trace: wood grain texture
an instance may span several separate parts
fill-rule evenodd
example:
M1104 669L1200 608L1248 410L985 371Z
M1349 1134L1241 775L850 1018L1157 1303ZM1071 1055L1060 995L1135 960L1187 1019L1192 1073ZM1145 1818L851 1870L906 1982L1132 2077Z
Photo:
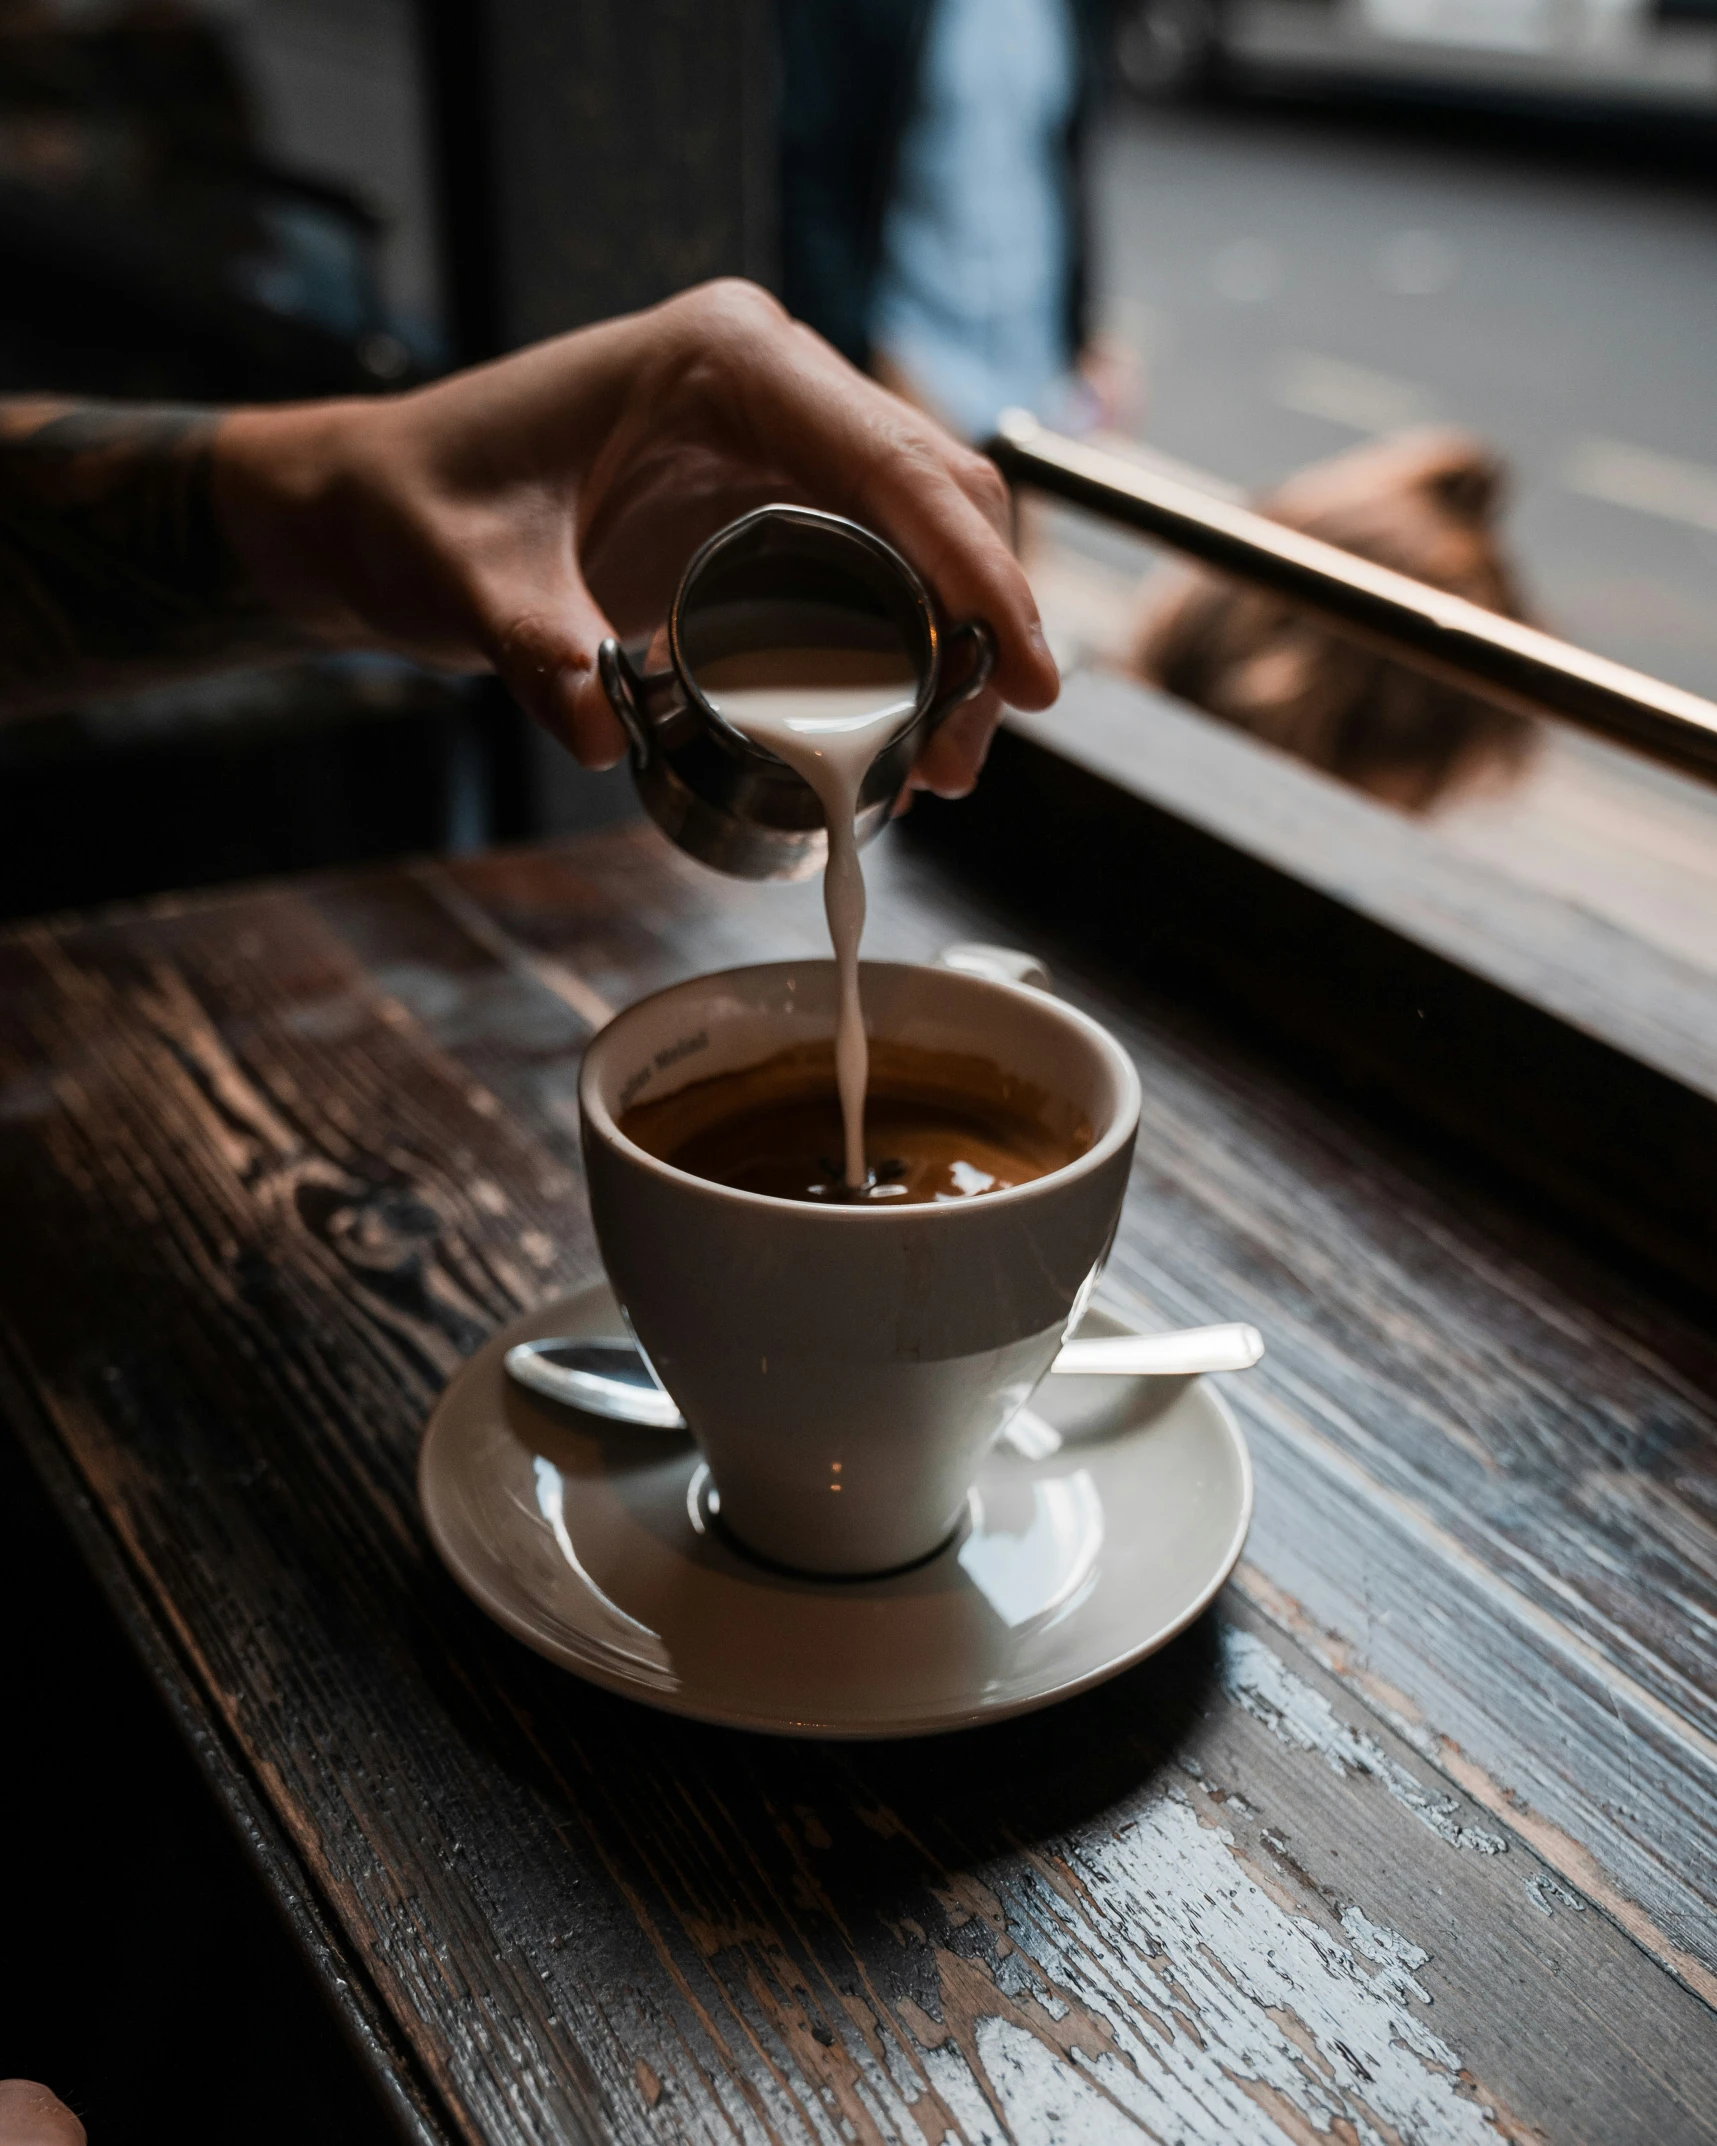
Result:
M863 1749L781 1745L662 1718L580 1685L517 1648L464 1601L427 1551L411 1491L417 1436L439 1383L499 1320L597 1270L577 1177L575 1057L603 1009L693 970L821 947L816 891L728 886L630 830L548 851L252 894L0 941L0 1138L13 1225L0 1244L0 1319L24 1404L102 1525L85 1547L129 1588L303 1874L450 2136L508 2145L551 2140L1687 2140L1717 2136L1715 1715L1709 1640L1717 1597L1711 1341L1614 1272L1313 1092L1131 975L1048 942L1064 990L1110 1023L1141 1064L1146 1120L1113 1285L1144 1319L1253 1318L1271 1344L1262 1372L1228 1385L1259 1462L1259 1516L1247 1564L1219 1610L1157 1660L1050 1714L970 1735ZM1020 937L1021 919L902 846L877 855L871 951L920 957L953 937Z
M736 273L773 281L773 124L770 22L757 0L476 0L486 61L495 226L489 241L499 258L502 340L510 348L651 303L713 276Z
M741 274L770 285L777 281L771 10L759 0L424 0L415 13L433 141L439 231L450 329L460 361L475 362L541 338L651 304L710 277Z
M0 1421L13 1431L45 1485L180 1737L355 2054L366 2066L398 2133L412 2146L444 2146L451 2137L438 2104L368 1978L357 1964L319 1889L310 1882L242 1753L226 1738L99 1510L79 1482L66 1454L0 1353ZM78 1704L100 1708L99 1731L108 1748L134 1757L130 1742L113 1738L108 1687L79 1653L72 1667ZM68 1671L68 1632L50 1608L36 1637L48 1673ZM40 1544L18 1537L23 1516L10 1503L6 1515L7 1544L18 1541L32 1582L41 1581ZM159 1962L168 2005L140 2013L159 2025L172 2009L185 2010L185 1988L167 1960ZM117 2065L110 2074L120 2106L134 2110L152 2082ZM63 2097L94 2123L87 2101L35 2052L27 2068L52 2076ZM22 2012L9 2007L10 2062L18 2063L29 2036L27 1997ZM161 1792L154 1766L143 1760L143 1809ZM61 1903L85 1900L91 1889L73 1873ZM105 2071L113 2062L114 2041L104 2033L96 2059ZM72 1837L61 1811L51 1840ZM115 1956L104 1919L102 1953ZM135 2047L138 2017L132 2016L128 2042ZM341 2116L362 2122L362 2113L343 2109ZM29 1802L28 1792L15 1797L14 1810ZM63 2006L64 1985L50 1985Z
M1171 1005L1150 1006L1066 943L1040 936L1066 992L1108 1022L1135 1053L1146 1089L1135 1188L1109 1272L1144 1317L1166 1325L1241 1315L1261 1325L1272 1350L1263 1374L1231 1388L1261 1471L1281 1493L1261 1501L1255 1545L1283 1512L1279 1587L1305 1633L1334 1633L1324 1652L1373 1671L1373 1690L1423 1693L1397 1710L1458 1765L1501 1769L1499 1790L1632 1877L1668 1950L1711 1970L1713 1720L1710 1636L1717 1603L1717 1455L1710 1440L1717 1357L1712 1341L1489 1198L1271 1077ZM704 968L744 957L744 947L815 951L821 930L814 891L740 890L711 913L706 876L673 864L633 891L619 857L656 858L643 836L614 849L622 899ZM516 878L498 858L463 874L517 938L621 998L623 966L635 965L651 987L677 973L603 919L585 928L571 886ZM897 856L867 942L874 951L924 959L952 938L1020 935L1030 915L960 898L923 858ZM1636 1778L1635 1743L1669 1753L1673 1772L1657 1793ZM1324 1528L1337 1511L1359 1554L1331 1560ZM1392 1576L1386 1618L1368 1600L1384 1569ZM1530 1761L1506 1761L1530 1727Z
M1453 847L1435 821L1419 821L1132 680L1087 669L1076 676L1052 712L1009 717L1014 732L1124 788L1141 784L1162 807L1547 1010L1712 1099L1717 1099L1717 1025L1712 1018L1710 972L1607 919Z

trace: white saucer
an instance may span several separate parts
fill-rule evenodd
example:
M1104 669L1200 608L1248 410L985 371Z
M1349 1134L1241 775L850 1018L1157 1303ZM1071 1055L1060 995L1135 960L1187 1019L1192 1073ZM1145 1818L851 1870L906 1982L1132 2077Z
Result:
M686 1438L605 1423L521 1391L503 1373L505 1349L524 1338L623 1332L614 1297L601 1285L545 1307L495 1336L454 1378L429 1421L420 1458L419 1491L430 1535L449 1570L478 1604L526 1645L597 1684L665 1710L724 1725L787 1735L878 1738L956 1729L1026 1711L1098 1683L1161 1647L1206 1608L1238 1560L1252 1513L1252 1472L1244 1439L1222 1397L1205 1382L1049 1378L982 1465L964 1524L944 1551L909 1571L876 1580L826 1581L768 1570L734 1548L714 1524L708 1471ZM1121 1323L1093 1311L1082 1332L1122 1332Z

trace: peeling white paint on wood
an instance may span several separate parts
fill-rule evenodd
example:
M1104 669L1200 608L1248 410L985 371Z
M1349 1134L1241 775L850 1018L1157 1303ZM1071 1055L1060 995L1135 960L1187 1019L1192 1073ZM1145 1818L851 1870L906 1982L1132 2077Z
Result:
M952 2046L926 2053L925 2064L932 2083L958 2127L961 2146L1011 2146L1002 2125L964 2058ZM980 2025L978 2045L987 2069L990 2057L985 2049L986 2031L993 2023L986 2021Z
M634 1710L544 1707L504 1669L458 1718L398 1679L397 1611L415 1536L400 1472L427 1377L537 1281L527 1227L575 1263L590 1253L532 1036L519 1019L437 1059L384 1008L372 1039L320 1015L360 1004L339 946L280 947L308 1024L232 988L226 921L177 953L253 1084L303 1145L282 1157L150 1020L128 1063L165 1048L158 1081L120 1082L128 1139L86 1114L118 1107L103 1089L49 1157L81 1189L53 1211L73 1265L147 1252L196 1284L141 1403L157 1337L145 1315L114 1330L115 1400L87 1383L87 1342L72 1321L40 1379L68 1449L166 1600L194 1569L182 1626L206 1692L234 1691L246 1748L351 1931L363 1930L386 2000L429 2041L469 2123L539 2142L602 2130L755 2146L924 2146L1153 2137L1211 2146L1474 2146L1531 2119L1546 2137L1656 2142L1713 2133L1709 2014L1626 1950L1629 1924L1591 1871L1593 1913L1536 1871L1544 1829L1508 1797L1571 1769L1588 1822L1556 1850L1567 1885L1589 1882L1578 1843L1632 1824L1692 1896L1702 1872L1696 1843L1635 1809L1697 1810L1689 1772L1624 1693L1608 1745L1575 1708L1610 1701L1526 1631L1506 1587L1491 1587L1388 1500L1417 1500L1440 1528L1470 1479L1425 1462L1396 1419L1424 1390L1462 1429L1482 1398L1508 1497L1576 1481L1592 1450L1654 1466L1682 1435L1658 1386L1604 1368L1590 1395L1553 1350L1505 1374L1485 1352L1514 1349L1516 1313L1468 1331L1446 1382L1400 1340L1409 1283L1437 1302L1436 1346L1462 1317L1467 1241L1442 1285L1427 1254L1390 1300L1353 1293L1314 1353L1315 1433L1365 1456L1332 1537L1329 1469L1280 1504L1268 1569L1281 1631L1327 1624L1339 1690L1296 1654L1241 1666L1249 1705L1211 1699L1204 1647L1011 1739L935 1756L770 1754L659 1728ZM1128 1224L1146 1250L1201 1236L1193 1296L1303 1233L1304 1159L1257 1171L1258 1135L1184 1118L1181 1131L1223 1166L1163 1164L1164 1207ZM257 1506L199 1505L190 1492L231 1472L231 1419L212 1339L241 1363L276 1365L275 1390L324 1396L261 1424L277 1483ZM269 1553L300 1517L373 1553L327 1604ZM309 1317L310 1356L205 1266L253 1246ZM1389 1734L1385 1672L1432 1723L1461 1726L1451 1695L1496 1710L1486 1783L1421 1722ZM1220 1218L1235 1183L1287 1184L1278 1239L1237 1239ZM1461 1852L1415 1800L1449 1787L1441 1812L1509 1829L1509 1857ZM113 1440L159 1417L175 1467L159 1480L112 1464ZM286 1589L306 1612L284 1652L245 1605L246 1564L262 1611ZM426 1630L456 1658L488 1662L468 1622L421 1600ZM133 956L119 945L115 1001L91 1005L73 1039L121 1024ZM1653 1598L1630 1641L1647 1667L1677 1623ZM1161 1755L1182 1732L1189 1799L1159 1807ZM444 1225L417 1297L426 1241L397 1205L405 1189ZM1585 1417L1545 1428L1536 1396L1569 1390ZM415 1794L345 1794L369 1765ZM1370 1728L1401 1766L1388 1774L1344 1721ZM1655 1574L1667 1521L1628 1570ZM183 1158L203 1169L196 1201L176 1193ZM1555 1544L1560 1503L1521 1532ZM1117 1898L1100 1834L1124 1844ZM1333 1235L1318 1254L1370 1273ZM351 1646L361 1613L382 1643ZM1399 2069L1371 2070L1380 2037ZM854 1807L892 1792L897 1814ZM1287 1593L1310 1566L1304 1611Z
M1397 2136L1420 2146L1495 2146L1500 2135L1488 2111L1462 2088L1463 2060L1420 2018L1408 1963L1423 1965L1424 1950L1365 1918L1357 1923L1367 1950L1388 1962L1379 1973L1368 1972L1349 1947L1309 1917L1288 1912L1246 1872L1227 1830L1205 1823L1186 1805L1162 1797L1141 1812L1138 1827L1093 1845L1073 1867L1101 1909L1109 1949L1120 1921L1140 1966L1128 1989L1082 1985L1077 1994L1113 2031L1113 2054L1073 2060L1138 2126L1166 2142L1230 2141L1235 2146L1271 2146L1348 2120L1366 2146ZM1136 2134L1119 2123L1101 2135L1122 2140ZM1063 1920L1081 1912L1057 1900ZM1047 2135L1016 2126L1021 2138Z
M1054 2141L1056 2146L1111 2146L1111 2142L1137 2142L1140 2126L1101 2089L1056 2055L1027 2030L999 2018L981 2023L976 2041L987 2075L1006 2115L1009 2139L1020 2141Z
M1526 1892L1533 1905L1546 1916L1554 1914L1558 1908L1580 1913L1586 1912L1587 1903L1576 1894L1559 1884L1546 1873L1528 1876L1525 1882Z
M1039 1861L1037 1882L990 1903L981 1918L1025 1975L1009 1997L974 1955L944 1955L940 2020L918 2014L919 2058L957 2137L973 2146L1049 2140L1060 2146L1129 2146L1143 2136L1173 2146L1301 2146L1311 2137L1378 2146L1496 2146L1507 2135L1475 2094L1462 2059L1422 2016L1432 1999L1414 1974L1429 1958L1424 1948L1351 1906L1342 1915L1344 1938L1287 1906L1251 1874L1228 1831L1168 1795L1153 1798L1123 1832L1096 1838L1065 1861ZM883 2136L913 2138L904 2109Z
M1462 1823L1456 1798L1427 1788L1405 1767L1390 1756L1374 1738L1343 1723L1320 1692L1293 1673L1265 1643L1253 1635L1228 1626L1223 1631L1222 1676L1226 1694L1286 1743L1322 1757L1337 1773L1369 1775L1426 1826L1453 1845L1489 1855L1507 1852L1504 1837Z
M1430 1955L1425 1949L1374 1923L1357 1906L1349 1905L1342 1910L1339 1921L1358 1952L1384 1970L1399 1994L1430 2006L1433 1998L1414 1977L1414 1970L1428 1963Z

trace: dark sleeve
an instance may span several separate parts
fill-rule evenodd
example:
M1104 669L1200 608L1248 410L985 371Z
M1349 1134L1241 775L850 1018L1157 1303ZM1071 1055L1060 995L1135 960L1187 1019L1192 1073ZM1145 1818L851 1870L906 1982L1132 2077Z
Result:
M869 319L877 272L882 224L901 134L911 102L931 0L777 0L781 64L781 221L783 294L787 307L861 367L870 361Z
M56 706L83 693L113 691L284 652L288 637L251 599L212 500L214 412L131 405L65 404L33 398L0 398L0 716Z

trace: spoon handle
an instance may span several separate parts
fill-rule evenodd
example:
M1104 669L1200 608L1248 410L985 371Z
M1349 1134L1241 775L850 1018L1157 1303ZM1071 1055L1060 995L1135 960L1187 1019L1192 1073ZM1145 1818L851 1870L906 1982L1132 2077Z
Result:
M665 1432L686 1428L675 1403L649 1373L649 1384L639 1383L635 1372L649 1369L630 1337L528 1341L516 1345L505 1354L506 1373L521 1385L549 1399L605 1417ZM1154 1335L1124 1335L1078 1340L1065 1344L1051 1368L1053 1374L1112 1376L1188 1376L1249 1368L1264 1354L1257 1329L1245 1324L1228 1324ZM596 1359L584 1364L552 1361L554 1356L583 1353Z
M686 1424L672 1398L657 1385L645 1386L592 1369L552 1362L547 1352L569 1347L568 1343L551 1339L514 1345L504 1356L505 1372L520 1385L555 1402L611 1419L661 1431L684 1431ZM617 1355L635 1348L628 1337L607 1342L605 1346Z
M1125 1335L1075 1340L1064 1345L1052 1368L1053 1374L1125 1376L1158 1375L1194 1376L1208 1372L1242 1370L1258 1363L1264 1352L1262 1338L1252 1325L1235 1323L1150 1335Z

